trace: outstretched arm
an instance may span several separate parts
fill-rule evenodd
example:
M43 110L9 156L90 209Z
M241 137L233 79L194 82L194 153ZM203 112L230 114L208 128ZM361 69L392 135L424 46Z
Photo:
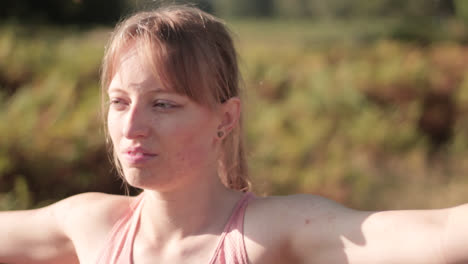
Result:
M21 263L65 263L69 264L78 263L92 263L98 257L99 251L106 240L109 232L116 222L128 209L133 200L131 197L98 193L84 193L73 196L41 209L21 211L0 212L0 263L16 264Z
M291 235L288 239L295 254L306 263L341 263L352 264L377 263L381 264L390 263L436 264L457 263L468 263L468 205L439 210L429 210L370 212L361 212L349 209L323 198L307 195L298 195L290 198L289 212L285 219Z
M443 234L443 246L444 256L447 263L468 263L468 204L448 209L447 218Z
M18 211L0 212L0 263L78 263L74 250L73 244L65 233L63 227L63 220L56 212L57 205L53 205L44 208L32 210Z

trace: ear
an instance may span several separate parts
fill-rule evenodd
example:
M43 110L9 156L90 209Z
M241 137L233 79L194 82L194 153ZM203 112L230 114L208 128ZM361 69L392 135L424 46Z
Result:
M239 117L240 119L241 107L241 102L239 98L237 97L232 97L223 103L220 107L220 122L217 128L219 132L220 131L221 131L226 135L230 133L232 129L233 129L238 125Z

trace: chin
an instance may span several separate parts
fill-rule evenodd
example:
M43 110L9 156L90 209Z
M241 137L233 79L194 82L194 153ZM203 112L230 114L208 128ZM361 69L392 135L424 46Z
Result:
M151 174L146 171L139 168L126 168L122 171L124 171L124 177L126 182L133 187L139 188L143 188L145 184L146 183L147 183L153 178Z
M157 175L156 173L152 173L147 170L145 170L138 168L128 168L124 170L124 176L126 181L130 186L141 189L160 190L167 189L167 186L170 185L170 179L161 176L161 174Z

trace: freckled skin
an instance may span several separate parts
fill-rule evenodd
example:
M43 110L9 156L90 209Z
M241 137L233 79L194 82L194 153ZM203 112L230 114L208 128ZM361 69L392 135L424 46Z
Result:
M201 172L212 171L216 163L216 152L213 140L218 122L217 116L207 108L196 103L185 96L177 94L166 88L162 87L153 74L150 67L143 62L136 52L130 50L123 58L118 71L112 80L108 90L110 105L108 115L108 128L117 156L121 162L126 179L133 186L148 189L168 190L197 179L201 175L195 175L195 172ZM158 154L155 158L144 164L136 166L125 161L125 149L132 146L141 146L153 153ZM161 105L157 105L159 101Z

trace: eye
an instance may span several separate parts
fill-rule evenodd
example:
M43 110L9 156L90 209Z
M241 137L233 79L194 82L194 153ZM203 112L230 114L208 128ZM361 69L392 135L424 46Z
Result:
M126 105L125 101L119 98L112 98L111 100L110 98L109 105L112 107L118 110L122 110Z
M166 101L165 101L158 100L153 103L153 107L155 107L161 109L169 109L177 107L177 105L173 103Z

